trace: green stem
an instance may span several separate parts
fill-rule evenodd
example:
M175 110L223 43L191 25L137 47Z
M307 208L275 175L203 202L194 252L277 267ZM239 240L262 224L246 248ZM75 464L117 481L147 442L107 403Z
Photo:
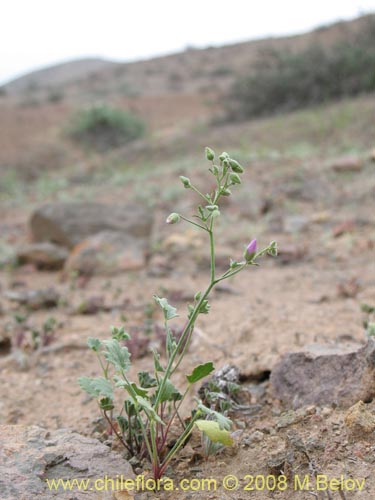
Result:
M126 376L124 371L122 371L121 374L125 381L127 385L127 389L129 393L132 397L134 401L134 406L137 417L138 420L141 427L142 432L146 445L150 458L150 460L153 456L153 452L148 439L146 430L143 422L137 407L138 403L137 399L137 395L133 388L132 387L130 382Z
M180 214L180 218L189 223L206 231L208 231L207 227L204 226L194 222L194 221L191 220L181 215Z
M173 457L184 443L191 433L196 420L201 416L201 414L198 410L197 412L194 416L191 421L187 426L182 434L168 454L163 463L161 466L161 470L163 474L165 470L169 463Z
M206 203L210 201L205 195L198 190L195 186L191 185L190 187L200 196L204 199Z
M198 313L203 302L207 297L214 285L215 284L211 283L195 307L174 351L169 359L163 378L159 387L154 405L156 411L157 411L165 386L166 382L175 369L171 370L176 357L182 346L183 346L187 336L190 331L190 328L194 326Z

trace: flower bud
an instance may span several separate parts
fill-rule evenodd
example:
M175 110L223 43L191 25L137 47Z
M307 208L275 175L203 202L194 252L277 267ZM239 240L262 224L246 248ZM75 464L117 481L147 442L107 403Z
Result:
M166 222L168 224L173 224L178 223L181 219L180 215L176 213L172 213L167 217Z
M216 205L208 205L205 207L209 212L213 212L213 211L218 209L218 206Z
M218 217L219 215L220 217L220 211L218 209L214 209L211 213L211 217L214 218Z
M235 160L231 159L229 159L229 163L233 172L238 173L243 173L244 171L243 167Z
M230 190L230 189L227 188L223 190L222 189L221 194L224 196L230 196L232 194Z
M214 160L215 156L214 152L211 148L207 147L205 148L205 152L207 160L212 161Z
M278 244L274 241L272 241L269 246L268 249L267 253L271 256L276 257L278 252L277 245Z
M222 161L226 160L225 159L229 158L229 157L228 153L224 152L219 156L219 160Z
M253 239L248 245L244 254L245 261L248 262L248 263L252 261L256 253L257 247L257 240L255 239Z
M186 178L188 177L180 176L180 179L186 189L191 188L191 184L190 179Z
M229 174L229 177L230 181L234 184L241 184L241 180L238 174L232 172L232 173Z

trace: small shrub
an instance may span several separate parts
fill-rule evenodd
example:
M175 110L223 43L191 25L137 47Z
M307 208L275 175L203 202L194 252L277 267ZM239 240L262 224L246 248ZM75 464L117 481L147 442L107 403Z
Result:
M221 405L215 409L211 407L212 397L208 406L198 399L188 419L183 420L180 414L182 404L195 384L213 372L213 363L209 361L192 368L190 374L185 376L184 387L178 388L173 384L174 375L186 355L194 333L195 324L200 314L208 314L210 310L209 294L216 285L249 267L258 265L258 260L265 254L275 256L277 252L276 243L272 242L262 250L258 250L255 238L246 246L241 261L230 260L227 270L222 274L216 269L215 248L215 228L220 217L220 205L224 198L231 195L231 189L240 184L243 167L226 153L222 153L217 159L212 149L206 148L206 158L210 164L209 171L213 176L216 188L206 195L185 176L179 176L184 188L199 196L202 201L191 218L175 213L170 214L166 221L169 225L184 221L201 230L207 237L210 256L210 276L206 289L196 293L191 303L187 305L187 318L183 329L177 332L169 323L180 314L164 297L154 296L155 303L161 309L164 319L164 356L153 350L153 368L150 372L140 371L136 378L131 378L129 371L131 367L130 334L123 328L112 327L112 337L108 341L89 337L88 344L97 357L102 370L102 377L80 377L79 382L81 388L94 398L113 432L131 456L135 456L140 460L147 458L151 461L154 478L158 479L164 475L168 466L175 455L188 440L195 427L205 435L203 442L206 456L218 451L224 446L232 444L231 422L226 414L229 405ZM118 409L116 404L118 391L122 391L123 397ZM236 389L232 383L230 392L234 393ZM175 431L180 433L175 437Z
M312 44L302 51L297 53L292 53L288 51L274 50L265 54L255 67L253 71L237 79L232 89L228 113L230 118L242 119L288 111L322 103L348 96L352 96L375 91L375 15L367 19L360 33L348 35L329 49L317 44Z
M104 105L98 105L79 112L74 118L67 134L74 140L80 144L94 149L99 152L104 152L110 149L119 147L143 136L145 132L145 123L137 116L128 111L124 111Z

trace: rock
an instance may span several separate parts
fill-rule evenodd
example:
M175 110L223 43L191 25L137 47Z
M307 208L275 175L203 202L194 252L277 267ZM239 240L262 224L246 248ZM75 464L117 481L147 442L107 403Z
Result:
M339 172L353 172L360 171L362 168L362 162L360 158L353 156L343 156L345 157L337 158L333 163L332 161L331 167L334 171Z
M334 238L340 237L344 234L353 232L355 229L354 221L348 220L340 223L334 226L332 230L332 234Z
M366 406L363 401L359 401L347 411L344 420L345 424L349 430L352 435L358 437L363 437L364 434L368 434L372 433L375 429L375 417L367 410Z
M80 303L75 310L76 314L89 315L94 315L102 311L111 310L107 305L106 307L104 296L91 296L87 298Z
M102 499L113 498L109 491L105 493L98 491L85 491L74 488L66 498L62 486L56 490L48 488L47 480L60 479L66 480L81 479L90 480L90 484L94 484L95 479L103 478L114 479L122 477L126 479L134 479L134 474L129 463L117 453L113 452L105 445L94 439L82 436L75 432L64 429L49 432L37 426L0 425L0 484L1 500L47 500L68 498L78 500L85 500L89 498Z
M190 229L182 233L173 233L166 237L162 243L162 250L167 253L171 255L178 255L182 252L186 252L188 250L196 250L202 248L204 245L202 238L199 236L195 230Z
M21 264L26 264L30 263L35 264L38 269L61 269L69 254L66 248L49 242L42 242L40 243L33 243L25 245L18 249L16 253L17 260Z
M60 295L53 286L48 288L34 290L12 291L4 292L4 296L10 300L26 306L30 308L35 310L40 309L56 307L60 299Z
M284 222L284 231L288 233L298 233L303 231L306 230L309 224L309 218L303 215L293 215L285 217Z
M64 267L65 272L69 273L73 271L86 275L103 274L112 274L123 271L139 270L145 267L146 263L146 245L144 241L119 232L105 231L89 237L74 247Z
M295 409L306 405L313 404L321 406L335 404L341 407L347 407L355 404L358 400L369 401L375 396L375 339L369 338L366 345L352 344L329 346L317 345L307 346L303 351L285 354L272 371L270 379L271 387L274 396Z
M264 440L264 435L262 431L256 430L249 435L249 441L252 443L258 443Z
M300 422L304 420L306 413L302 410L304 409L300 409L296 411L293 410L289 410L283 413L282 414L278 419L276 427L279 429L285 428Z
M346 280L342 282L337 285L337 293L338 297L343 298L355 298L358 294L361 289L361 285L360 283L356 277L352 277L352 278Z
M75 203L55 203L47 204L37 209L31 216L30 225L33 241L38 242L43 242L47 241L71 248L88 237L104 231L113 231L143 239L148 239L152 228L152 216L149 210L145 207L133 205L110 205L88 202L77 202Z
M11 340L8 334L5 333L0 330L0 357L3 356L10 354L11 350Z

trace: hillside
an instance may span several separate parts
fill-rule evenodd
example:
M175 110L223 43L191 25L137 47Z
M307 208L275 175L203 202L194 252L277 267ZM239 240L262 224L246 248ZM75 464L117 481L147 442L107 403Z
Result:
M28 177L35 177L41 172L70 165L87 163L88 159L86 154L67 140L65 132L75 112L94 103L105 103L120 109L130 110L144 118L148 131L147 140L137 150L148 150L151 140L161 140L166 146L196 128L203 127L220 118L223 113L227 93L233 83L241 74L246 73L270 51L276 48L297 52L316 42L328 48L351 33L358 33L367 21L368 15L351 21L336 23L305 34L281 38L272 38L219 47L211 47L199 50L191 49L181 53L149 60L122 64L99 60L73 61L34 72L8 84L0 96L0 169Z
M19 77L7 84L3 87L8 94L13 95L17 95L27 93L39 88L49 88L63 86L75 81L86 78L95 73L101 71L105 68L116 66L116 63L100 59L94 59L88 58L61 63L31 72Z
M90 92L93 98L97 92L101 97L118 95L118 97L131 95L153 96L162 94L206 92L227 88L235 76L246 70L265 53L275 48L298 51L312 43L318 43L328 47L351 32L360 31L369 15L351 21L341 22L319 28L309 33L279 38L270 38L217 47L210 47L202 49L188 49L184 52L132 63L117 63L96 59L86 59L63 63L30 73L7 84L4 89L11 94L21 94L31 90L36 93L56 87L70 95L79 96L85 92Z

